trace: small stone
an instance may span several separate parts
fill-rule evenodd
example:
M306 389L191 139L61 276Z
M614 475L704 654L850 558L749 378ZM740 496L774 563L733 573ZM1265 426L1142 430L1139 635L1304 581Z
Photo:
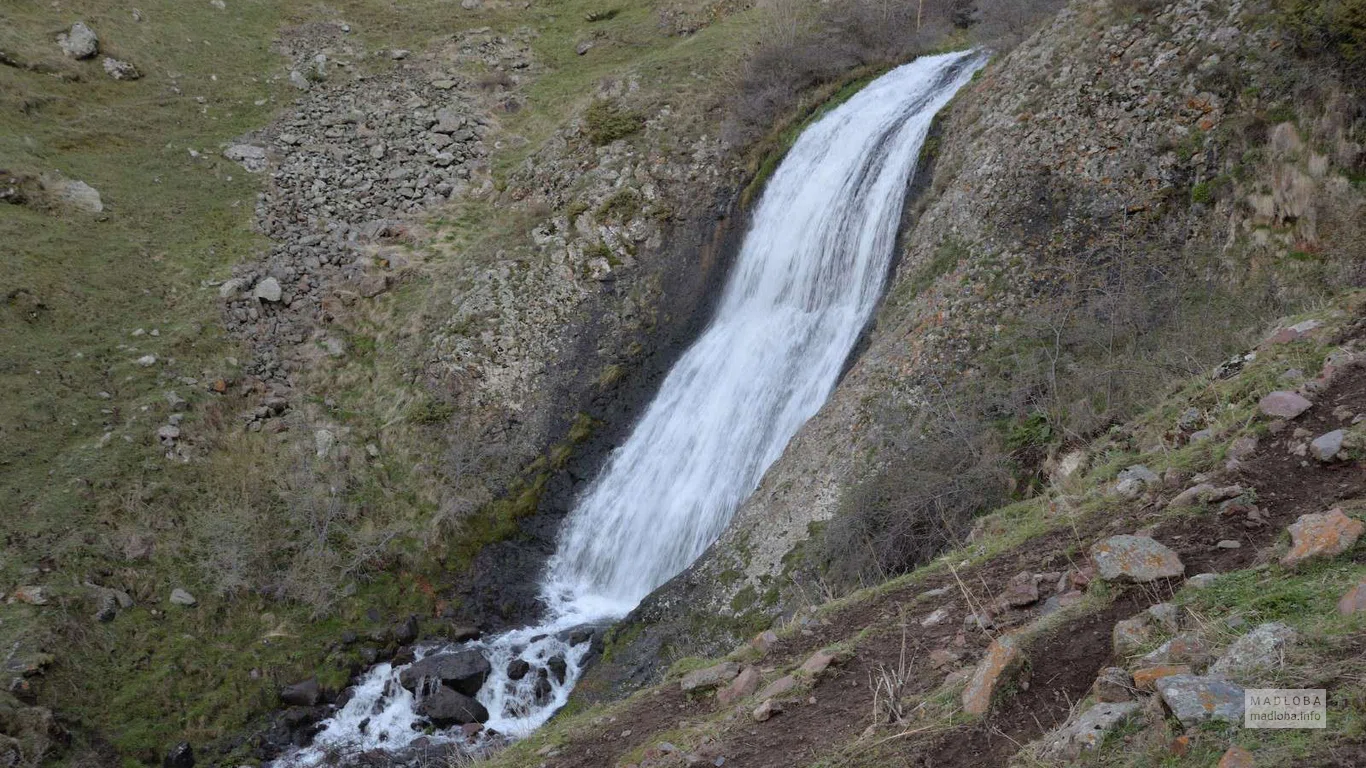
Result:
M1022 661L1022 654L1018 646L1018 641L1014 636L1005 635L993 641L983 659L976 668L967 686L962 693L963 708L968 713L978 715L984 714L990 707L998 685L1016 669Z
M752 711L752 719L756 722L764 722L768 720L773 716L783 711L781 705L770 699L766 699Z
M1259 402L1259 410L1265 415L1277 418L1294 419L1312 407L1312 402L1297 393L1288 391L1275 391L1262 398Z
M195 764L195 758L193 750L190 744L186 742L182 742L171 749L163 761L163 768L192 768Z
M1215 768L1255 768L1255 762L1252 754L1247 750L1237 746L1231 746L1223 755Z
M1107 581L1135 582L1142 583L1164 578L1178 577L1184 573L1184 566L1174 551L1148 537L1127 535L1120 535L1111 537L1094 545L1091 549L1091 556L1101 578Z
M311 88L311 84L307 78L298 70L292 70L289 75L289 79L290 83L300 90L306 91Z
M97 55L99 48L98 39L94 31L84 21L77 21L65 32L58 35L57 40L59 46L67 57L77 59L87 59Z
M170 595L170 602L173 604L187 607L196 605L197 601L195 597L187 591L181 588L175 588Z
M1112 646L1117 656L1127 656L1136 652L1154 638L1155 630L1148 616L1144 615L1140 615L1116 622L1112 632Z
M322 458L327 456L331 452L337 441L336 435L328 429L320 429L315 431L315 453L317 457Z
M1254 436L1245 436L1234 439L1228 448L1227 455L1231 458L1243 461L1250 459L1255 455L1258 445L1258 439Z
M1040 598L1037 583L1032 573L1026 571L1018 574L1009 581L1005 590L997 600L996 605L1003 608L1010 607L1020 607L1032 604Z
M814 677L818 675L834 662L836 658L836 655L826 650L821 650L814 653L801 665L800 670Z
M1093 685L1092 692L1099 701L1114 703L1129 701L1133 698L1134 681L1130 674L1121 667L1109 667L1102 670Z
M157 363L157 359L156 355L151 354L140 357L136 360L136 364L142 367L151 367Z
M1280 561L1283 566L1292 567L1312 558L1336 556L1351 547L1366 529L1362 522L1348 517L1337 507L1325 513L1304 515L1288 528L1293 541L1290 550Z
M252 295L259 300L270 302L279 302L282 297L282 289L280 283L273 277L267 277L256 284Z
M1222 540L1216 543L1216 548L1229 550L1238 549L1241 547L1241 542L1234 540Z
M1136 669L1133 674L1133 683L1135 688L1146 691L1154 691L1157 684L1161 679L1175 675L1192 675L1192 668L1188 665L1157 665Z
M759 694L758 698L763 699L775 699L789 693L797 687L796 679L790 675L786 675L773 681L764 688Z
M1180 609L1172 603L1158 603L1148 608L1145 612L1157 625L1167 632L1176 633L1180 628Z
M388 276L381 274L367 276L361 281L358 289L361 295L365 298L373 298L385 292L388 288Z
M249 172L255 173L264 171L268 165L267 152L264 147L251 144L240 143L231 145L224 150L223 154L225 158L237 163Z
M1136 702L1102 702L1091 707L1074 720L1067 723L1043 737L1043 746L1039 755L1049 760L1075 761L1082 753L1096 749L1110 732L1139 711L1140 705Z
M1218 678L1187 675L1174 675L1157 681L1158 693L1166 705L1184 726L1191 727L1209 720L1218 720L1230 723L1242 723L1244 707L1244 690L1240 686Z
M1138 663L1144 666L1157 666L1171 664L1183 664L1200 665L1208 662L1212 655L1209 645L1200 635L1194 632L1183 632L1165 642L1153 651L1141 657Z
M936 609L922 619L920 623L921 626L927 628L939 625L949 618L951 610L947 605Z
M1316 438L1310 443L1309 452L1314 458L1321 462L1328 463L1336 460L1339 453L1342 449L1346 433L1344 429L1337 429L1324 434Z
M142 75L138 69L131 63L105 56L102 61L102 66L104 70L112 79L120 81L132 81L140 79Z
M718 692L717 696L719 701L724 705L729 705L739 701L751 695L756 691L760 678L758 670L752 666L746 666L729 684Z
M594 47L592 42L587 41L583 41L577 44L575 51L577 55L582 56Z
M941 669L957 663L962 658L961 654L945 649L937 649L930 652L929 659L932 665L936 669Z
M1337 605L1340 615L1352 615L1366 610L1366 581L1362 581L1343 595Z
M751 639L750 645L761 654L766 655L775 647L779 640L777 634L771 630L765 630Z
M25 585L15 589L11 596L12 600L30 605L41 606L48 604L49 598L46 588L34 585Z
M1161 481L1159 476L1144 465L1133 465L1119 472L1117 477L1120 481L1132 479L1141 482L1144 486L1159 485Z
M684 675L680 683L681 688L684 692L688 692L713 689L722 686L740 674L740 665L735 662L725 662L703 669L695 670Z
M1238 678L1251 672L1270 668L1279 663L1284 647L1294 641L1296 634L1292 628L1280 622L1271 622L1260 625L1234 642L1209 669L1210 674L1232 678Z
M1042 605L1039 610L1041 616L1045 616L1050 615L1064 609L1081 601L1084 597L1083 593L1077 590L1072 590L1067 592L1049 597Z
M1212 585L1219 575L1212 573L1202 573L1191 577L1186 580L1185 584L1195 589L1204 589Z

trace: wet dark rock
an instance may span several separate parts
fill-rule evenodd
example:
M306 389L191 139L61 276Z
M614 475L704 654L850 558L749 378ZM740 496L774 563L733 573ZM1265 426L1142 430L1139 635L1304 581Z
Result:
M392 635L394 640L401 645L406 645L412 643L417 639L419 630L418 618L414 615L410 615L407 619L396 625L392 631Z
M479 639L481 635L480 631L477 627L466 625L456 625L451 633L452 640L456 642L467 642Z
M543 668L538 670L537 679L533 686L533 695L537 704L542 704L548 701L553 689L546 670Z
M171 749L163 761L163 768L192 768L195 764L195 758L192 746L187 742L181 742Z
M485 707L474 699L445 686L439 686L435 691L430 693L419 702L415 709L418 714L425 717L438 727L445 727L470 723L481 723L488 720L489 714Z
M315 678L310 679L286 686L280 692L280 698L282 702L288 705L300 707L311 707L317 704L321 698L321 690L319 684Z
M522 659L516 659L508 664L506 675L511 680L519 680L526 676L530 671L530 664L526 661Z
M403 646L396 650L390 662L396 666L413 663L416 659L415 650L410 646Z
M436 681L440 684L466 696L475 696L491 672L491 665L479 650L470 649L453 653L434 654L415 662L400 674L400 683L410 691L417 691L425 680Z
M567 670L567 664L565 659L561 654L551 658L547 663L547 667L558 683L563 684L566 678Z

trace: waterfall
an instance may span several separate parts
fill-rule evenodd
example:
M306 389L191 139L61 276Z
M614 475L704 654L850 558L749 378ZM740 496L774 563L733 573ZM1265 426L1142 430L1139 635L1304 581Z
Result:
M476 698L490 712L486 727L503 734L523 735L538 727L566 702L590 645L574 629L622 618L648 594L691 564L714 542L801 425L820 408L836 384L845 361L877 305L893 253L906 190L932 118L985 62L979 53L961 52L922 58L887 73L804 130L766 186L711 325L669 372L656 398L568 516L542 586L547 609L544 623L459 647L480 651L493 667ZM402 749L423 734L415 696L399 684L400 670L381 665L370 672L309 748L284 761L298 766L321 762L325 749ZM515 681L508 673L510 663L526 661ZM463 738L459 728L427 739ZM428 655L455 649L426 649Z

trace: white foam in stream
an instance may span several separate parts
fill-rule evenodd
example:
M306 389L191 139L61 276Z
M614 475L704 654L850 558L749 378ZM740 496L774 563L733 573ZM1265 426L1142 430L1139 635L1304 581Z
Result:
M883 75L804 131L767 185L711 325L676 364L626 442L617 449L567 519L544 582L545 623L467 645L482 649L494 668L478 697L492 714L486 727L515 737L536 729L564 704L578 677L589 643L571 646L557 636L575 627L609 622L625 615L649 593L690 565L720 534L798 429L827 399L848 356L878 302L893 252L906 190L932 117L984 62L983 56L968 52L922 58ZM349 703L331 719L310 748L284 759L286 764L316 765L329 747L346 751L403 748L422 735L413 695L397 684L398 671L383 663L366 674ZM534 673L514 683L505 672L515 657L542 668L555 655L565 656L568 675L538 702L533 694ZM428 738L459 739L459 729Z

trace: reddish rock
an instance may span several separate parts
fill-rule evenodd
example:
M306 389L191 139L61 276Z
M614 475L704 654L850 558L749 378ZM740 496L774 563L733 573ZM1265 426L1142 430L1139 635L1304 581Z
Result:
M752 718L757 722L764 722L770 719L774 715L782 712L782 706L770 699L765 699L752 713Z
M1366 581L1363 581L1344 594L1338 603L1338 612L1343 615L1351 615L1359 612L1366 611Z
M1157 665L1138 669L1133 672L1134 686L1140 690L1149 691L1155 691L1157 681L1169 676L1181 674L1188 675L1193 674L1190 665Z
M1186 735L1181 735L1176 737L1171 745L1170 750L1172 754L1178 757L1184 757L1189 751L1191 738Z
M1213 654L1209 645L1198 633L1188 631L1177 635L1140 659L1139 663L1145 666L1154 667L1162 665L1180 664L1203 665L1211 659Z
M836 655L826 650L821 650L816 652L801 665L800 670L812 676L818 675L826 669L836 659Z
M1098 701L1108 703L1119 703L1132 700L1134 685L1133 679L1126 670L1118 667L1110 667L1102 670L1093 685L1092 691Z
M955 652L944 649L937 649L929 653L929 659L932 665L936 669L941 669L949 666L957 662L961 659L961 655Z
M1293 419L1305 412L1312 406L1312 402L1297 393L1288 391L1276 391L1265 396L1259 402L1259 410L1265 415L1278 418Z
M1304 515L1288 528L1293 541L1290 550L1281 560L1282 565L1290 567L1316 557L1330 557L1344 552L1354 544L1366 528L1362 522L1348 517L1337 507L1325 513Z
M779 640L778 636L771 630L766 630L757 635L750 641L750 645L761 654L766 655L775 647Z
M1108 581L1135 582L1141 583L1181 576L1184 572L1184 566L1176 553L1147 536L1119 535L1108 538L1092 546L1090 553L1102 579Z
M981 715L989 710L998 685L1017 669L1022 660L1022 654L1018 646L1018 641L1013 635L1005 635L995 640L988 649L986 655L977 667L962 694L963 709L970 714Z
M1018 574L1011 579L1005 590L997 599L996 606L1001 609L1013 607L1022 607L1037 602L1039 598L1039 592L1036 581L1032 573L1026 571Z
M768 685L759 693L759 699L771 699L779 697L795 689L797 684L795 678L789 675L776 679Z
M1223 755L1217 765L1217 768L1254 768L1255 762L1251 753L1245 749L1235 746L1231 746Z
M722 704L729 705L747 697L756 691L760 678L758 670L751 666L747 666L724 688L718 692L717 697Z
M693 671L684 675L680 683L681 689L685 692L704 690L720 687L735 678L740 672L739 664L732 662L724 662L714 666Z

